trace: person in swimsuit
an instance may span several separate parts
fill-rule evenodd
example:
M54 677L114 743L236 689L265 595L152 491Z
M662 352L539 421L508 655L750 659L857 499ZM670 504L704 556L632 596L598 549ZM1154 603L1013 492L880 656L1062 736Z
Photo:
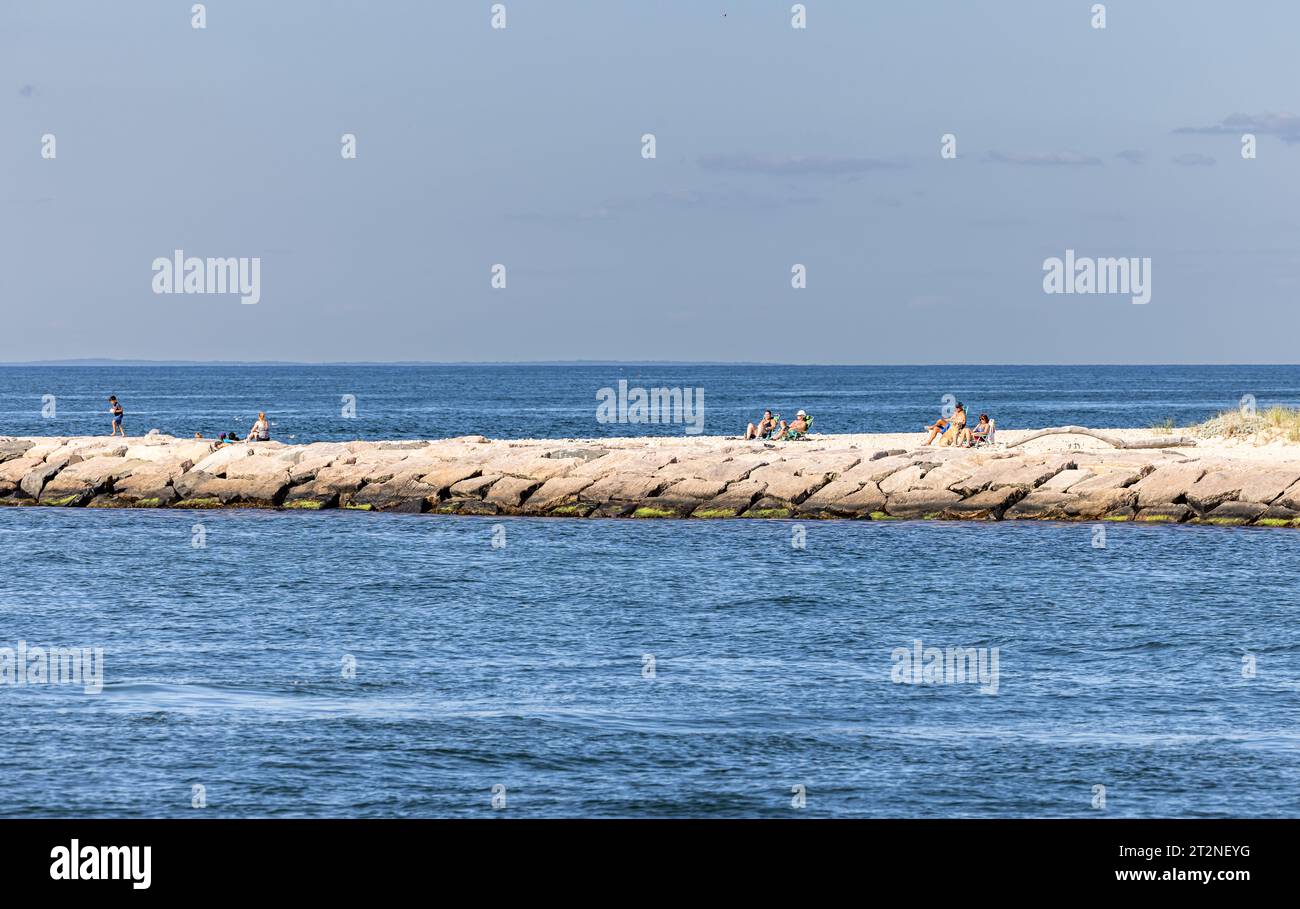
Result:
M756 439L768 439L778 428L777 420L773 418L772 410L764 410L763 418L758 424L750 423L747 428L745 436L745 440Z
M957 442L958 446L965 447L973 446L978 442L987 440L990 429L990 423L989 416L985 413L981 413L977 425L972 429L964 429L959 435Z
M957 445L966 429L967 417L963 404L958 402L948 427L943 434L939 441L940 447Z

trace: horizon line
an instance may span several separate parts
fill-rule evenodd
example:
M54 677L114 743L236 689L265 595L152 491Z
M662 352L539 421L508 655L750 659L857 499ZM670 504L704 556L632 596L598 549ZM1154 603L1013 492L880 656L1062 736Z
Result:
M738 366L852 368L943 368L959 367L1014 368L1073 367L1140 367L1153 368L1203 366L1224 367L1300 367L1300 363L1182 362L1148 363L1122 362L993 363L983 362L925 363L775 363L767 361L733 360L610 360L597 359L437 361L433 360L335 360L313 361L273 360L157 360L126 358L67 358L23 361L0 361L0 367L115 366L123 367L196 366L371 366L393 367L412 366L617 366Z

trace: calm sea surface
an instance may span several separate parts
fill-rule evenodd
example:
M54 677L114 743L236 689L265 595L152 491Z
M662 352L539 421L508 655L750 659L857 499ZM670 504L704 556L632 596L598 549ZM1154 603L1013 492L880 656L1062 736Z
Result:
M1248 528L1106 526L1105 548L1094 547L1094 525L847 522L672 522L466 518L377 514L0 509L0 646L103 647L103 692L66 685L0 686L0 723L8 731L0 816L218 816L1297 816L1300 808L1300 533ZM436 436L448 428L497 436L603 434L593 420L595 388L618 382L618 368L366 368L304 369L0 369L0 434L100 429L96 397L114 390L137 419L170 431L211 430L260 405L301 438ZM644 384L704 386L710 419L740 420L752 400L813 410L826 431L905 429L934 410L949 387L974 409L996 410L1014 424L1073 422L1115 426L1199 419L1251 392L1263 403L1297 400L1297 368L850 370L665 367L621 374ZM996 694L977 682L895 683L896 650L910 650L920 647L997 649ZM345 392L357 395L357 419L345 425L331 409ZM58 430L39 416L41 394L58 395ZM200 785L208 807L191 807Z

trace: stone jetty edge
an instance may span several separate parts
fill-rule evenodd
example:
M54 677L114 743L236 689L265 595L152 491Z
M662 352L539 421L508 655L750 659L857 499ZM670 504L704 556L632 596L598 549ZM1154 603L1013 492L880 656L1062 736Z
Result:
M1123 521L1300 527L1300 450L1292 461L1235 459L1191 449L1029 451L1024 449L879 448L837 435L776 444L715 438L492 441L476 436L430 441L237 444L212 451L211 442L156 435L122 440L104 437L0 438L0 504L104 508L206 508L329 509L469 515L720 519L778 518Z

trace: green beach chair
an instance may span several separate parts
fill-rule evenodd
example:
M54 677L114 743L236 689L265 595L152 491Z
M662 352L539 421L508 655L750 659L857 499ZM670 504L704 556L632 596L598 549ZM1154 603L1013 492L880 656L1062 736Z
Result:
M788 441L807 440L807 432L811 432L814 420L813 415L806 415L807 431L802 433L788 428L780 438L784 441Z

